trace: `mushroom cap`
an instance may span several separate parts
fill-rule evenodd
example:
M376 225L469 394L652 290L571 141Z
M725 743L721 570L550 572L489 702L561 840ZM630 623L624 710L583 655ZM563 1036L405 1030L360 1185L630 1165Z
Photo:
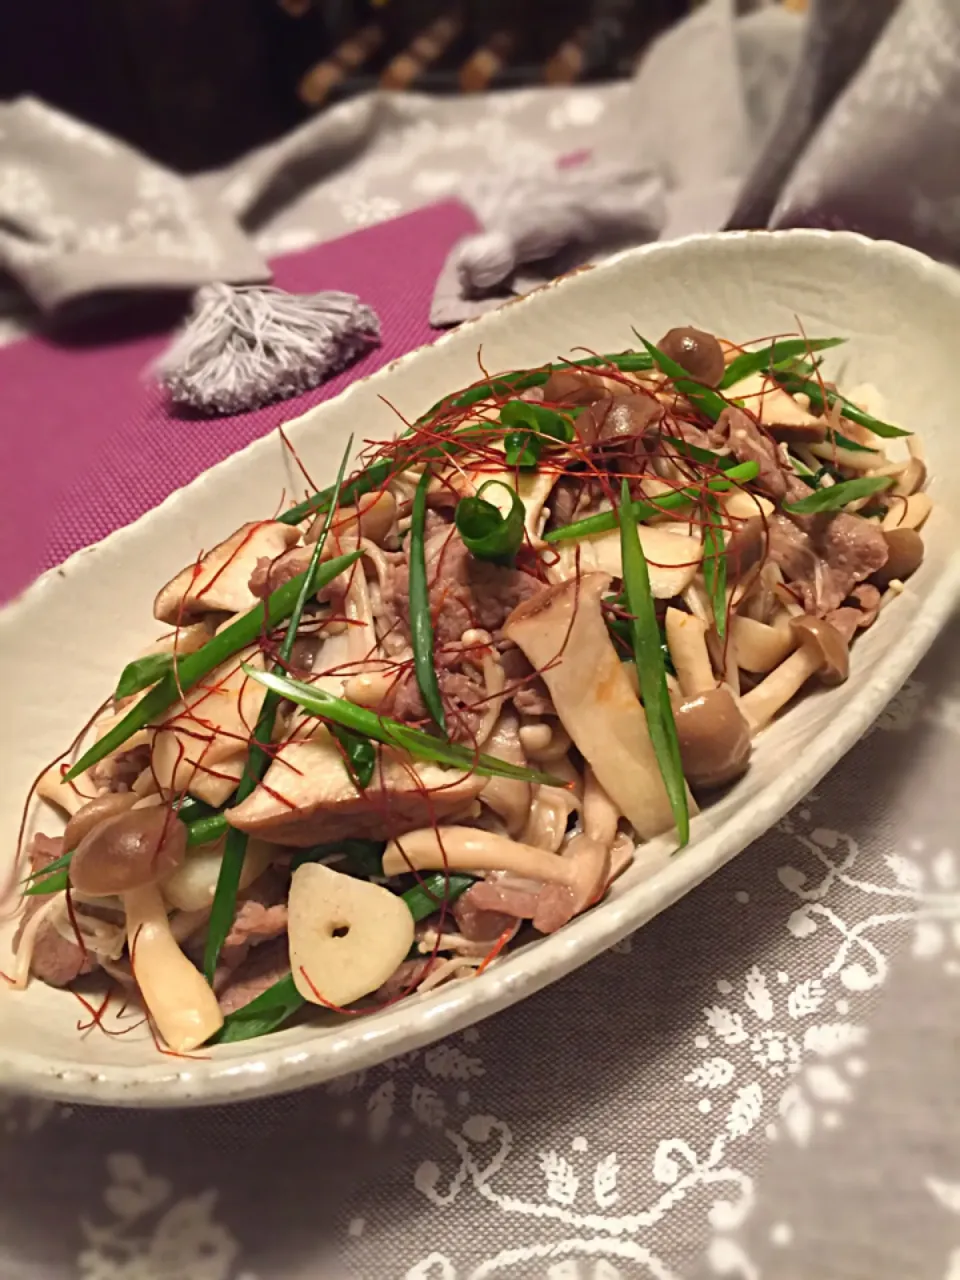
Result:
M108 792L90 800L70 818L63 833L64 850L76 849L87 834L106 820L133 807L140 798L133 792Z
M596 401L576 417L576 433L583 443L613 446L626 439L639 439L648 428L663 417L664 408L654 396L640 393L617 396L608 395Z
M886 563L872 575L872 580L882 587L887 587L892 580L904 580L910 576L918 569L924 558L924 545L922 537L915 529L901 527L883 532L889 554Z
M698 381L710 387L718 386L725 372L725 362L722 348L714 335L690 326L672 328L661 339L658 346L661 351L690 373Z
M605 392L602 386L592 383L582 374L571 371L560 370L551 373L543 387L543 398L547 403L577 405L588 405L604 396Z
M121 894L161 880L178 866L185 857L187 842L186 826L166 806L131 809L103 821L85 835L76 849L70 865L69 877L74 889L97 897Z
M684 773L692 788L714 788L731 781L746 770L751 752L751 740L749 727L730 690L723 685L683 702L674 712Z
M847 641L836 628L824 619L803 615L792 619L790 625L797 637L800 645L817 656L819 663L817 670L822 682L829 685L841 684L849 677L849 653Z

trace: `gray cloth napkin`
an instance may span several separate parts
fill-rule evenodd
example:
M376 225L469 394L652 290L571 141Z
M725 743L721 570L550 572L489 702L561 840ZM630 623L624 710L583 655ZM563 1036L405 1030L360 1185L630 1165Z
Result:
M191 288L214 280L253 281L269 278L263 257L302 248L453 194L468 202L485 228L510 233L511 221L496 211L509 191L542 175L546 203L569 215L562 186L581 184L590 164L558 169L561 157L588 151L599 173L635 174L638 203L614 226L602 219L546 260L524 264L486 298L463 288L458 249L438 280L432 319L440 325L455 323L624 244L722 228L803 225L847 227L904 241L946 259L960 256L960 0L812 0L808 19L774 6L710 0L652 45L633 81L571 90L537 89L454 100L378 91L338 105L223 171L184 180L122 144L29 98L0 107L0 265L44 311L87 293L150 287Z
M26 97L0 107L0 266L22 286L41 310L50 311L79 297L106 291L194 287L209 282L258 282L271 276L264 260L224 206L127 145L32 98Z

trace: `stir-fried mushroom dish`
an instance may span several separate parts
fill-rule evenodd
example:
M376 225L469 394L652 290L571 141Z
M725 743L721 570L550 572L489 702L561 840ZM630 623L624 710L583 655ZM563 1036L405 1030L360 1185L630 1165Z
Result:
M821 375L821 353L841 340L792 337L746 347L685 327L634 350L499 374L448 396L390 443L366 447L360 464L280 516L248 523L181 570L157 594L154 613L166 632L121 672L115 692L70 750L40 776L32 794L65 814L65 831L23 842L22 911L9 981L71 987L99 1022L84 976L103 970L126 1006L140 1002L161 1048L177 1053L272 1032L308 1006L369 1009L483 971L525 930L552 934L601 899L642 842L666 835L684 846L696 808L747 771L756 737L800 692L847 679L850 647L922 562L921 528L931 508L918 438L884 420L872 387L844 395Z

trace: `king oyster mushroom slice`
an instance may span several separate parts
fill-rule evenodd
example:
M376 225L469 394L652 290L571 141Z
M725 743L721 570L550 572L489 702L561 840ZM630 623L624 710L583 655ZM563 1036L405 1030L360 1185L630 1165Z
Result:
M190 794L215 805L222 804L234 790L241 775L252 726L256 723L266 692L264 686L246 676L241 663L263 670L264 658L258 649L251 647L223 663L199 684L186 692L184 700L175 704L154 736L152 754L152 768L158 784L165 795L187 790Z
M154 615L158 620L175 625L211 611L242 612L258 604L258 599L249 589L249 580L260 558L274 559L300 539L296 527L276 521L248 522L205 555L198 564L188 565L160 590L154 602Z
M670 599L683 593L693 581L701 565L703 550L701 540L686 533L687 525L678 523L652 526L638 525L639 538L647 561L652 595L658 599ZM559 555L557 562L545 570L552 583L570 579L576 575L578 551L580 571L584 573L594 571L614 577L622 577L620 530L614 529L591 537L555 544L553 548Z
M776 439L791 443L820 443L826 439L827 419L814 417L772 379L762 372L755 372L727 388L724 394L730 402L742 401L747 409Z
M645 713L610 639L601 609L601 600L611 581L606 574L586 573L578 580L569 579L546 588L514 610L503 627L504 635L518 645L546 683L556 711L577 748L592 767L601 786L642 838L652 838L674 826L670 805L647 728Z
M285 743L276 753L261 785L245 800L225 813L231 826L276 843L299 847L355 836L381 839L460 812L479 795L487 779L422 761L414 761L402 754L382 747L370 784L362 793L355 785L346 768L341 748L324 726L317 723L309 739Z
M295 871L290 884L288 927L291 970L297 990L309 1003L345 1006L376 990L391 976L409 952L414 942L414 920L403 899L384 887L335 871L319 863L306 863Z
M394 495L388 490L358 496L356 505L340 508L332 520L327 540L322 554L324 558L346 553L357 548L360 538L365 538L379 546L383 545L388 536L396 530L397 518L397 504ZM327 513L321 513L313 522L304 537L304 542L309 545L317 541L326 523Z

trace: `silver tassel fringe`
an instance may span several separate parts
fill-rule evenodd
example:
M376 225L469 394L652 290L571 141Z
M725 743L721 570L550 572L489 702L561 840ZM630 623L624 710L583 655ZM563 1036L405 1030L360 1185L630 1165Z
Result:
M211 415L241 412L310 390L380 341L380 322L374 311L352 294L330 291L302 296L264 287L234 287L220 283L202 287L195 296L193 312L172 344L153 366L153 373L178 405L189 406Z

